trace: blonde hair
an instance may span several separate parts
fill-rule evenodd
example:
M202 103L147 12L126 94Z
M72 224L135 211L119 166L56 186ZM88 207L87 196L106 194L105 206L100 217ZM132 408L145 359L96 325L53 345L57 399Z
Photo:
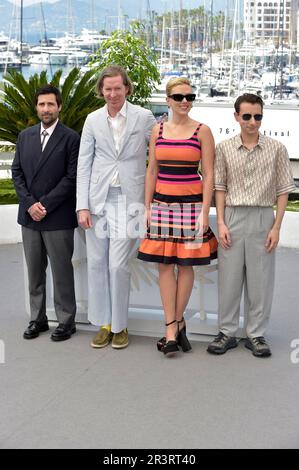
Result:
M192 86L189 79L185 77L176 77L169 80L166 86L166 95L169 97L171 94L173 88L180 85L189 85L192 89Z
M108 66L102 70L97 82L96 86L96 90L97 94L101 97L103 97L102 91L104 83L104 79L108 77L110 78L112 77L121 76L123 81L123 84L128 87L128 91L127 96L131 96L133 94L134 88L133 84L131 80L128 75L127 71L122 67L116 64L111 64L113 65Z

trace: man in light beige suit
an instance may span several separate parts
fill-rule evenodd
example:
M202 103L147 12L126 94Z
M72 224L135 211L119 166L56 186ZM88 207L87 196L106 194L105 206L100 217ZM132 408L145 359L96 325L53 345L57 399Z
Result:
M235 101L235 118L241 129L240 134L219 144L216 149L215 172L215 182L218 232L220 242L218 252L219 274L219 317L220 333L208 347L208 352L215 354L222 354L238 345L236 335L239 326L240 304L243 286L247 337L245 345L257 357L270 357L271 351L264 337L270 315L274 286L275 250L278 244L281 225L288 199L288 194L295 189L287 150L281 143L259 133L263 115L263 102L261 97L251 94L244 94ZM273 210L273 204L277 204L276 216Z
M112 341L112 347L119 349L125 348L129 343L127 330L130 284L130 273L128 263L136 241L128 231L128 225L132 226L141 210L144 199L144 186L146 166L147 147L152 128L156 122L152 113L142 107L130 104L126 99L133 92L133 86L125 70L121 66L113 65L103 70L98 80L97 93L106 100L106 106L88 115L83 129L79 154L77 178L77 208L79 223L86 231L88 274L88 317L91 323L101 327L97 335L93 338L91 346L95 348L103 348Z

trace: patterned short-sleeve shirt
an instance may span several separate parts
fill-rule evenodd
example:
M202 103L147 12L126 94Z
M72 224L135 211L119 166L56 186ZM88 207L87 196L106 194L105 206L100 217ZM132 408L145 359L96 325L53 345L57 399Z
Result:
M292 192L296 188L293 177L288 153L286 148L281 142L263 135L259 133L259 139L257 144L254 148L250 150L245 147L242 142L240 134L232 138L224 141L216 146L215 173L215 189L218 190L226 191L226 205L231 206L259 206L266 207L273 206L276 202L279 195Z

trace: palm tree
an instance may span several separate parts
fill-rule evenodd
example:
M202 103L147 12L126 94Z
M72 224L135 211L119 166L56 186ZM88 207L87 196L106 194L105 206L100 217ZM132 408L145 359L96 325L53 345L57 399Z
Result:
M4 77L4 87L2 93L2 102L0 102L0 140L16 143L18 135L22 130L39 122L36 112L35 105L35 93L38 88L49 83L46 71L32 75L27 82L22 74L15 71L7 73ZM60 116L60 120L69 127L81 134L86 115L103 105L103 101L96 97L95 93L96 75L96 70L94 69L87 72L81 77L79 68L73 68L62 84L62 70L57 71L51 80L51 84L55 86L61 90L63 102L63 106Z

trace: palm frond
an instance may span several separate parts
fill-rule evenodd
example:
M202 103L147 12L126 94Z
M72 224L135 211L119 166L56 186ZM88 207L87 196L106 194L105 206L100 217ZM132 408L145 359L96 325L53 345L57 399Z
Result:
M15 143L19 132L27 127L35 124L39 121L36 114L35 99L35 94L37 89L49 83L47 72L43 71L39 74L33 74L27 81L19 72L13 71L6 74L3 79L4 83L4 87L2 93L2 101L0 104L0 138L10 142ZM87 114L101 106L103 102L96 98L94 89L96 81L95 70L89 71L81 77L79 68L75 68L71 70L61 86L62 76L62 70L58 70L53 76L51 80L51 84L61 89L63 101L63 106L60 116L60 120L68 126L81 133Z
M62 98L64 105L67 105L70 97L70 95L78 79L79 75L79 70L78 68L74 68L68 75L64 82L64 83L61 89Z
M58 88L60 88L60 83L63 71L62 69L58 69L54 74L51 79L50 84Z

